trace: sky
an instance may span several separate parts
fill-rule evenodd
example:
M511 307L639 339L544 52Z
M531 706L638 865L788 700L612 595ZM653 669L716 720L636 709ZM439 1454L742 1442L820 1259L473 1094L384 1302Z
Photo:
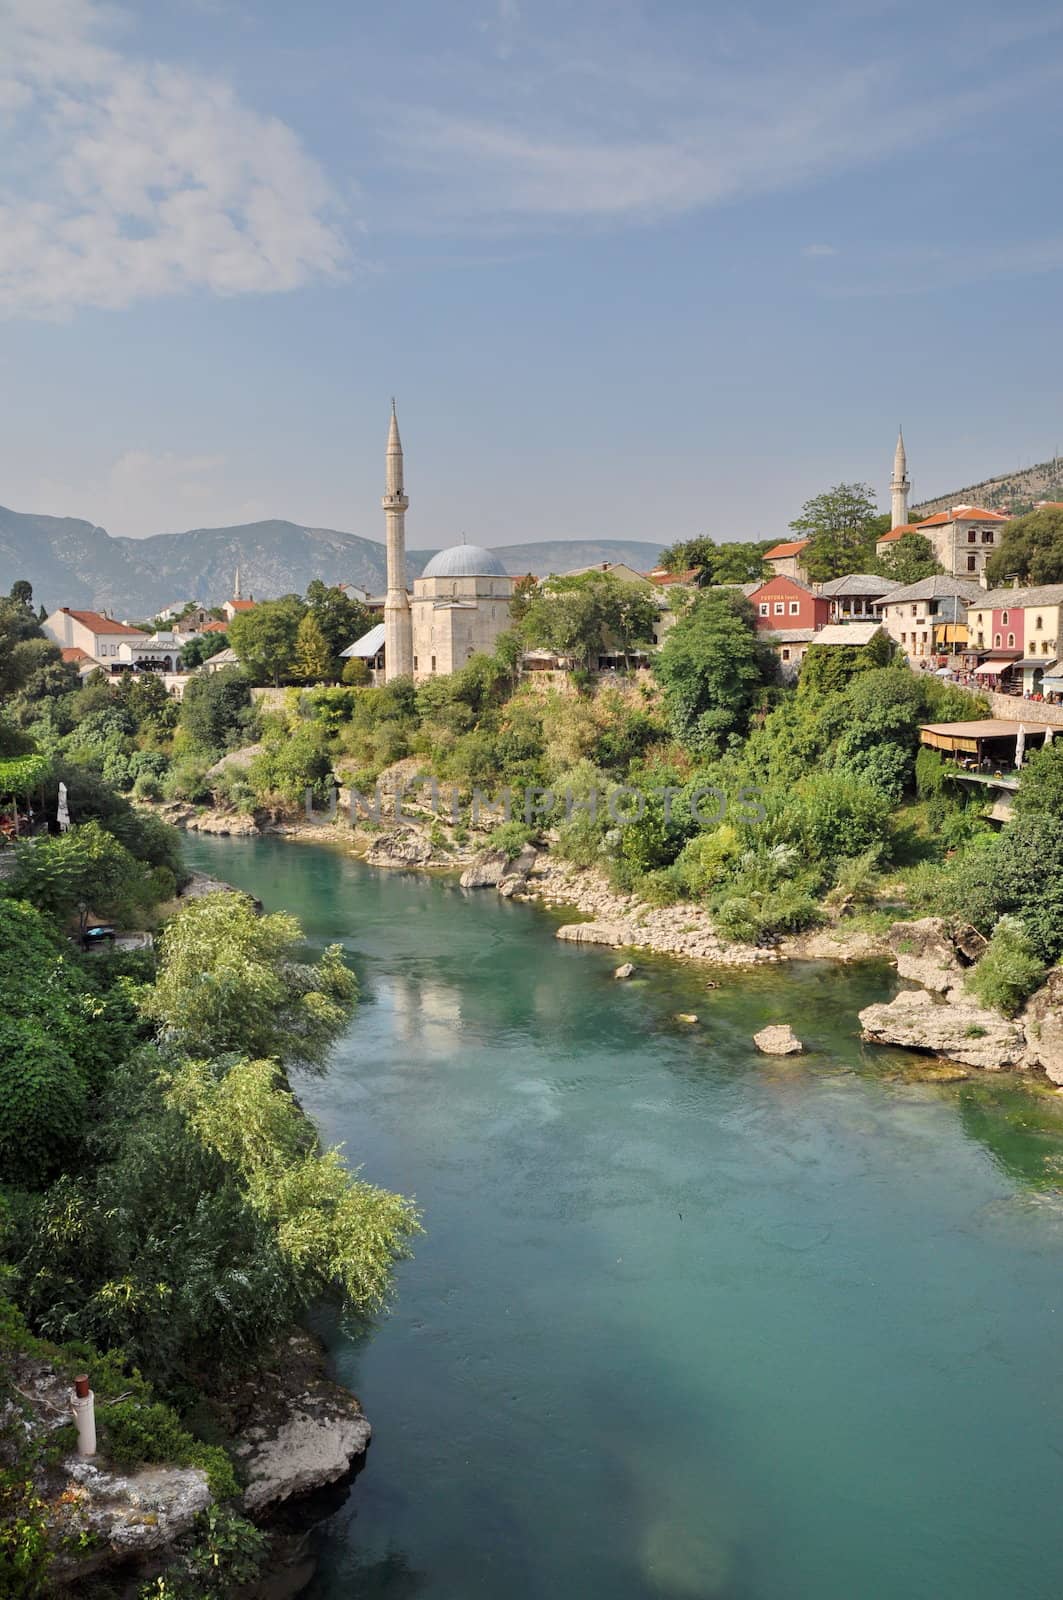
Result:
M382 538L383 453L392 394L404 433L411 547L567 538L779 537L808 497L840 480L870 481L885 508L897 425L903 421L915 500L1063 452L1063 8L1050 4L941 3L667 0L190 0L0 0L0 503L21 511L79 516L130 537L276 516Z

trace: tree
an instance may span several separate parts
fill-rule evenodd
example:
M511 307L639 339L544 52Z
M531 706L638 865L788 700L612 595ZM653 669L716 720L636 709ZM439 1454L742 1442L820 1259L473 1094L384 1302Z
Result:
M16 849L15 867L8 884L13 897L25 900L62 923L77 913L80 935L84 933L90 908L99 914L120 919L133 918L151 897L147 874L130 853L96 821L90 821L56 837L44 837L25 842Z
M923 535L910 533L890 543L888 550L875 562L873 569L883 576L904 584L914 583L924 578L944 574L944 569L937 560L932 542Z
M1031 752L1021 778L1020 787L1015 799L1015 810L1018 815L1039 815L1055 819L1059 823L1063 822L1063 736L1040 750Z
M186 687L180 710L180 725L194 745L212 754L219 754L250 733L253 720L253 705L248 678L238 667L194 677Z
M295 658L293 667L294 675L308 682L318 682L333 677L333 655L317 615L309 610L302 618L297 629Z
M1013 520L1005 526L1000 546L990 557L985 567L990 584L1003 584L1015 576L1034 585L1063 583L1063 510L1044 509Z
M844 688L856 674L890 665L899 652L895 642L883 631L879 631L866 646L836 645L810 645L802 662L799 683L799 691L828 693Z
M734 590L719 588L703 591L668 634L653 669L664 690L666 712L674 735L698 754L715 754L730 736L746 732L752 708L775 669L772 653L757 637L752 608L747 600Z
M874 491L870 485L859 483L841 483L805 503L799 516L790 523L791 530L811 541L801 560L810 579L824 581L856 571L866 571L875 561L875 538L883 531L874 501Z
M277 600L262 602L249 611L237 613L229 625L229 637L238 657L255 682L278 685L291 675L296 653L298 629L306 608L298 596L290 595Z
M327 586L321 579L314 579L308 586L305 597L307 607L316 620L326 641L331 663L329 668L316 676L326 676L338 670L341 652L358 639L374 625L374 615L364 603L349 595L339 586Z
M671 572L679 573L695 569L697 586L706 587L715 584L740 584L771 576L763 557L777 540L719 543L708 537L699 537L690 540L677 542L661 552L660 563Z
M16 580L10 591L10 600L28 610L32 610L33 596L32 584L27 580Z
M181 670L191 672L229 645L228 634L218 631L196 633L181 650L180 663Z
M658 618L656 602L649 584L626 583L607 572L593 572L570 577L556 577L530 601L519 629L528 645L550 650L582 667L592 666L603 651L627 654L650 645Z
M510 603L510 615L515 623L520 623L525 616L532 601L539 592L539 581L533 574L526 574L518 579L515 583Z
M338 945L329 946L315 963L306 959L299 922L283 913L258 916L250 898L224 892L206 895L185 906L167 925L159 941L160 965L155 987L145 996L145 1013L180 1050L198 1059L236 1052L309 1069L322 1067L330 1047L346 1025L356 1000L357 985Z

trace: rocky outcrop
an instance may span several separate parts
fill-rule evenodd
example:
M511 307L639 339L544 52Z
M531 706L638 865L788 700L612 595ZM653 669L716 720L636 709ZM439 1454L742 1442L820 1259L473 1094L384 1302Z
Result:
M946 923L942 918L928 917L922 919L893 923L886 938L900 977L918 982L926 989L942 994L962 987L965 968L959 957Z
M260 831L254 817L237 811L205 810L190 805L174 804L162 808L161 815L166 822L181 830L223 836L245 837L256 836Z
M1031 998L1022 1016L1021 1020L1028 1047L1029 1065L1041 1068L1053 1083L1063 1086L1063 968L1055 968L1049 975L1046 983Z
M293 1497L302 1495L343 1478L364 1455L371 1436L371 1427L355 1397L327 1376L323 1352L311 1335L301 1332L292 1334L270 1364L271 1372L235 1400L245 1412L235 1453L246 1475L245 1510L256 1514Z
M413 868L425 867L437 860L431 841L425 834L416 829L393 829L378 836L365 854L365 859L368 865Z
M634 975L636 968L632 962L626 962L616 968L613 975L615 980L625 980L630 978Z
M753 1041L759 1051L768 1055L785 1056L803 1052L804 1046L794 1033L792 1027L787 1024L768 1025L753 1035Z
M632 931L628 925L591 921L563 925L556 930L555 938L568 942L582 943L621 947L635 942Z
M188 1529L213 1498L204 1472L195 1467L151 1466L126 1474L110 1470L105 1463L71 1457L61 1465L68 1484L56 1507L56 1530L63 1542L54 1566L55 1575L84 1577L93 1571L166 1548ZM70 1554L80 1543L88 1550L86 1554Z
M485 850L478 855L472 863L461 873L460 886L465 889L497 888L509 870L509 858L503 850Z
M928 1051L965 1065L992 1071L1026 1064L1026 1042L1021 1025L958 997L941 1004L923 989L902 991L889 1004L874 1004L859 1012L863 1038L870 1042Z
M229 883L202 872L193 870L188 875L187 879L178 896L181 901L195 900L209 894L220 893L241 894L250 899L259 913L263 911L262 901Z

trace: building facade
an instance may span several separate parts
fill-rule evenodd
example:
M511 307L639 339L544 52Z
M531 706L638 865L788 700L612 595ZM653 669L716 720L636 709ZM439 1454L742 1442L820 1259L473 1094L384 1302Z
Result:
M916 523L894 528L876 541L876 554L883 555L890 549L891 543L908 533L923 535L931 544L938 562L950 576L981 578L988 561L1000 544L1003 530L1010 519L1003 514L969 506L955 506L949 511L939 513Z
M758 632L766 633L820 628L829 621L830 604L827 599L814 593L806 584L791 576L776 576L755 587L749 596L755 615L755 624Z
M764 561L771 566L776 576L782 576L807 581L807 577L802 558L811 542L808 538L781 542L764 555Z
M105 613L61 607L50 615L42 625L45 636L64 649L78 647L107 671L118 670L122 646L145 642L149 637L145 632L109 617Z
M888 633L910 658L919 659L931 656L942 646L949 649L964 642L959 632L967 621L968 605L985 592L976 581L936 575L906 586L897 586L877 603L876 611ZM951 627L955 630L951 638L943 631Z
M896 581L870 574L854 573L822 583L816 587L816 592L828 600L830 622L878 620L877 603L901 586Z
M415 681L460 670L476 652L492 652L500 635L512 626L510 607L516 580L506 573L501 561L491 552L477 545L461 544L436 553L414 584L410 609L412 620L412 670ZM390 643L385 637L385 667Z

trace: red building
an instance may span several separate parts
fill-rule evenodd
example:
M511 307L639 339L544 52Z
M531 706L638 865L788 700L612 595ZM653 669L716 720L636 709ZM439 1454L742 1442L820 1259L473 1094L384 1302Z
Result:
M769 632L798 629L818 629L829 621L830 602L827 598L815 595L801 580L792 577L776 576L762 584L749 597L754 609L758 631Z

